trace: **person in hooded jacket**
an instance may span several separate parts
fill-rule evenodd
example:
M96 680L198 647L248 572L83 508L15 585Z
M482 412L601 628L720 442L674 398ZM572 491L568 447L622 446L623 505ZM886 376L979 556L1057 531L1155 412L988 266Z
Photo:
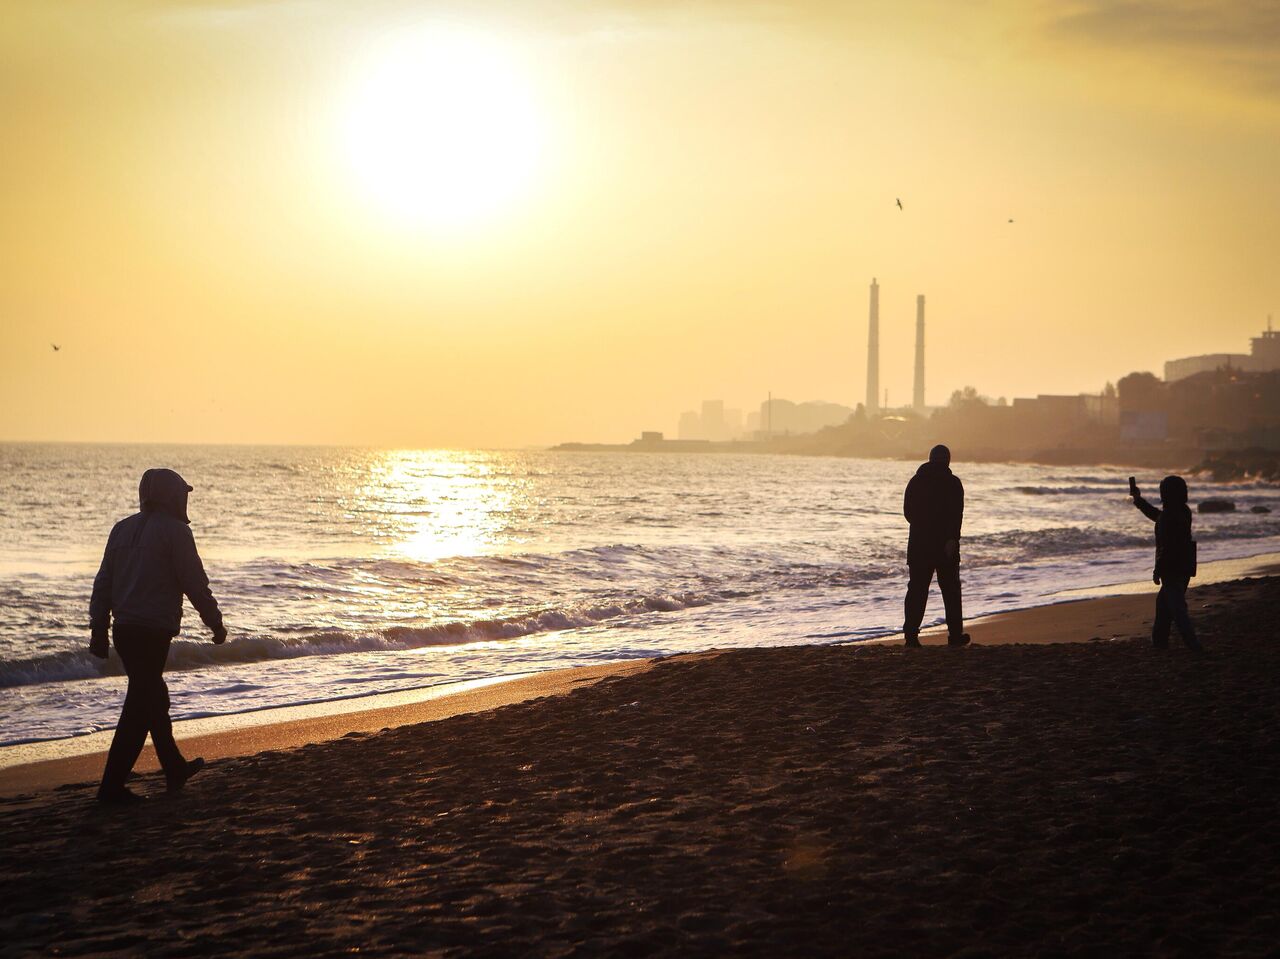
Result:
M1202 649L1189 616L1186 599L1190 578L1195 575L1195 546L1192 536L1192 516L1188 503L1188 488L1184 479L1176 474L1164 477L1159 486L1162 509L1157 509L1143 498L1136 483L1131 482L1130 490L1134 506L1154 522L1157 546L1153 582L1159 586L1152 635L1155 648L1168 648L1172 624L1176 624L1183 640L1189 649L1200 653Z
M926 606L929 588L935 573L942 594L950 646L965 646L971 639L963 630L959 545L964 509L964 489L960 480L950 469L950 451L944 444L931 449L929 460L920 466L906 488L904 499L904 514L910 526L908 550L909 583L905 601L904 636L907 647L920 647L919 633Z
M142 798L128 789L125 783L149 734L170 789L180 789L204 764L203 759L185 760L173 738L168 691L162 675L172 638L180 632L183 595L187 596L213 634L214 644L224 643L228 635L189 527L187 498L192 489L178 473L167 469L148 469L139 485L140 511L116 523L109 536L99 573L95 577L90 605L91 653L104 660L109 656L108 629L128 678L126 695L97 796L100 802L114 804L137 802Z

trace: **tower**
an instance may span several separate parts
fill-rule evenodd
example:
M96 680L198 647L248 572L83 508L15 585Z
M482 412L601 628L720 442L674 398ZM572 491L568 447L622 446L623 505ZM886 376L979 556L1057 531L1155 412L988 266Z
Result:
M879 327L878 304L878 283L874 277L870 287L870 308L869 321L866 396L865 410L869 416L879 411Z
M923 412L925 405L925 298L923 294L917 296L916 336L914 376L913 405L916 412Z

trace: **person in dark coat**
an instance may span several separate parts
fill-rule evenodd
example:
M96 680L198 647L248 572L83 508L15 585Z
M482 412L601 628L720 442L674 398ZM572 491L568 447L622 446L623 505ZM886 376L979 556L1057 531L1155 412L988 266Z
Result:
M1192 515L1188 505L1188 487L1181 476L1171 475L1161 481L1159 488L1163 509L1157 509L1143 498L1136 483L1131 480L1130 490L1134 506L1155 523L1156 553L1153 582L1160 586L1156 601L1156 610L1152 633L1153 645L1157 648L1168 648L1172 624L1176 624L1184 643L1195 652L1203 651L1188 613L1186 597L1190 579L1196 572L1195 544L1192 538Z
M905 603L904 634L907 647L920 647L919 633L926 606L929 588L935 573L943 599L950 646L965 646L971 639L963 630L959 546L964 508L964 489L960 479L950 470L950 451L945 445L937 445L931 450L929 461L921 465L906 487L904 498L904 514L910 526L908 549L909 583Z
M205 764L202 759L186 761L174 740L169 712L170 700L162 674L172 639L180 631L183 595L187 596L213 634L214 644L222 644L228 635L218 605L213 596L188 522L187 497L192 489L178 473L167 469L148 469L139 483L140 512L117 522L111 531L90 600L91 654L103 659L109 657L108 629L128 678L127 692L97 797L100 802L112 804L133 803L141 798L127 788L126 781L149 733L170 789L178 789Z

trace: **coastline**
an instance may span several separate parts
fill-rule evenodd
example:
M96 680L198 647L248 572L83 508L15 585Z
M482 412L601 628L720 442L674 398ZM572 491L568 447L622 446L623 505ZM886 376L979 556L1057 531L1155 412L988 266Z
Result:
M643 672L662 659L635 659L524 675L457 683L400 692L174 722L175 735L187 756L199 755L211 761L298 748L306 745L489 710L542 698L566 695L576 689ZM1056 602L974 618L968 625L975 645L989 646L1103 642L1145 635L1150 630L1154 589L1150 583L1123 583L1058 594ZM113 730L105 730L88 736L0 747L0 798L24 796L97 780ZM1206 563L1188 597L1193 611L1203 590L1253 577L1280 574L1280 554L1270 553ZM136 767L138 774L151 775L160 769L149 741ZM900 644L899 634L837 645L850 648ZM945 627L926 629L921 638L926 645L945 643ZM714 649L665 659L687 661L722 652Z
M174 722L175 735L187 757L202 756L210 761L296 748L355 734L366 734L417 723L424 723L566 693L609 677L628 675L648 668L654 660L636 660L550 671L512 678L504 677L366 697ZM48 790L76 783L97 781L114 730L108 730L82 737L5 747L0 753L0 798ZM135 769L146 776L158 772L159 765L149 739Z
M149 800L138 808L98 808L90 784L0 803L0 828L7 840L0 936L14 954L245 954L287 957L331 953L565 957L570 955L951 956L1029 955L1270 956L1280 930L1280 848L1273 825L1280 790L1280 644L1275 643L1280 578L1210 584L1195 590L1192 605L1209 654L1153 649L1144 638L909 650L872 644L751 648L671 657L568 693L418 725L217 761L176 797L154 776L137 783ZM1146 595L1059 604L1075 611L1148 604ZM1032 630L1037 611L1004 616Z
M634 440L628 443L564 442L545 448L549 452L576 454L595 453L651 454L658 453L690 453L704 455L729 455L821 457L916 462L920 457L920 449L930 445L917 443L851 449L818 441L819 434L798 434L769 440ZM1214 468L1205 451L1189 445L1172 449L1136 449L1120 446L1056 449L1009 449L998 447L979 447L966 450L965 455L954 460L956 464L1000 464L1057 467L1108 467L1196 474ZM1244 482L1252 478L1246 472L1224 474L1219 481Z
M977 445L969 447L954 461L959 464L1004 464L1029 466L1158 470L1211 477L1214 482L1241 483L1256 480L1274 484L1279 482L1275 455L1246 450L1209 451L1191 443L1164 447L1137 447L1115 444L1080 447L1016 448ZM771 439L742 439L721 441L641 438L624 443L566 441L544 448L549 452L577 454L590 453L691 453L705 455L768 455L917 462L921 449L927 449L933 441L893 442L851 446L818 432L775 436Z

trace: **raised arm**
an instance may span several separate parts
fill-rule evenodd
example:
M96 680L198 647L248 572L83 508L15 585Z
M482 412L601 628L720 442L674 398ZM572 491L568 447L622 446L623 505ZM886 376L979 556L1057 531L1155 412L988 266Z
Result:
M183 593L187 596L205 624L213 631L215 642L221 642L226 635L221 612L209 586L209 582L190 529L184 526L178 534L174 549L174 562Z
M1158 520L1160 515L1160 510L1150 504L1140 495L1135 494L1133 497L1133 504L1138 509L1148 518L1154 522Z

